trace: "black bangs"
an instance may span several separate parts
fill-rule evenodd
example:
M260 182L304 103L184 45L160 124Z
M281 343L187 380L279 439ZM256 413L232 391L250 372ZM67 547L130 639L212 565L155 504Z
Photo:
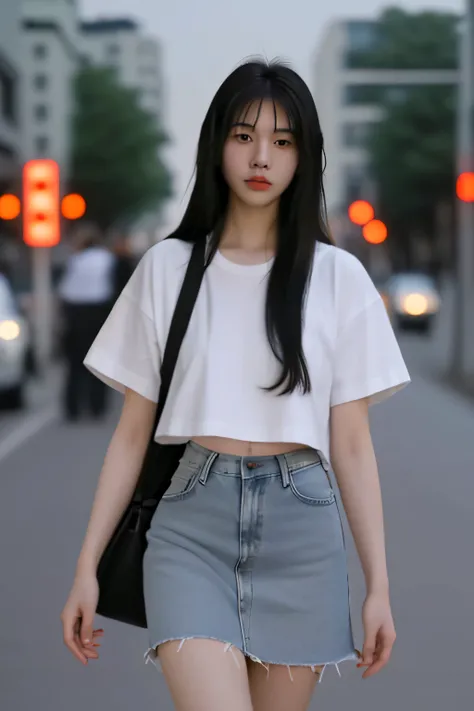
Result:
M216 117L216 127L218 127L220 142L225 141L234 123L246 123L255 128L259 118L264 101L271 101L274 107L275 129L288 129L295 134L296 141L302 136L301 123L302 125L301 109L298 105L297 99L289 86L285 86L278 74L270 69L266 72L261 74L254 74L253 81L243 85L230 98L229 102L226 106L224 114ZM278 118L277 105L281 107L288 119L288 125L278 126ZM249 113L253 113L253 120L249 121ZM256 104L258 105L255 115L253 111Z
M256 95L246 96L249 92L244 90L242 97L236 97L235 105L229 107L224 118L222 130L224 134L228 134L232 126L236 123L246 123L254 128L258 122L264 101L271 101L273 104L274 112L275 130L288 129L293 132L297 133L297 113L288 96L282 92L274 91L267 95ZM280 106L286 114L288 121L288 125L282 126L278 126L278 115L277 106ZM249 116L257 103L258 106L253 121L249 121Z

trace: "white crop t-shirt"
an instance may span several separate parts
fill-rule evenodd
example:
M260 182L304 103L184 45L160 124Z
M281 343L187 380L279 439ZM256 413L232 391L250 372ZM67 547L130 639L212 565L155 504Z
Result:
M281 369L268 344L265 326L265 306L267 279L273 260L264 264L244 265L231 262L218 251L206 272L180 353L165 407L155 435L156 440L163 443L181 443L198 436L218 436L246 441L302 443L314 448L329 461L329 416L331 406L367 397L371 403L379 402L409 383L410 378L381 297L361 262L345 250L317 242L304 313L303 346L313 389L308 395L297 391L283 396L262 389L276 381ZM193 246L178 239L168 239L154 245L146 252L119 298L85 358L85 366L100 379L121 392L129 388L154 402L158 400L161 361L174 308Z

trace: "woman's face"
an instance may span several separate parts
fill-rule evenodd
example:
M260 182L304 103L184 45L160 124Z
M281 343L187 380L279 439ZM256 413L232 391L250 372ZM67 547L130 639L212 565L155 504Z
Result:
M281 107L270 100L264 100L260 108L260 102L255 102L242 120L234 124L224 145L222 170L226 181L232 192L246 204L253 206L266 206L278 199L292 181L298 164L298 153L294 136L291 131L287 115Z

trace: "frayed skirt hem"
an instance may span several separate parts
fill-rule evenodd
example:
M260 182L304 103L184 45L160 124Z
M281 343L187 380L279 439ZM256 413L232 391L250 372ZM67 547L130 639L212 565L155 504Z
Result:
M145 664L151 663L161 672L161 666L158 658L157 649L159 646L172 641L180 641L177 651L178 654L187 640L194 639L207 639L219 642L224 645L223 653L231 653L236 664L239 665L239 660L233 653L233 649L236 648L246 657L252 661L261 664L267 671L267 676L269 675L271 666L287 666L291 680L293 681L293 677L291 671L291 667L308 667L319 676L318 683L321 683L325 671L328 666L334 666L340 678L341 676L339 665L346 661L358 661L361 657L361 653L357 650L342 658L335 661L325 662L301 662L271 661L267 660L263 661L248 651L225 640L213 637L199 636L195 637L182 637L170 638L162 640L153 645L145 652L144 657Z

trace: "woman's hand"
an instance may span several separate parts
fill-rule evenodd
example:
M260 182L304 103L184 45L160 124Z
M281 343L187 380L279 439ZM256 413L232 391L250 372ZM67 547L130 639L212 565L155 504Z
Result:
M89 660L98 659L99 654L95 651L100 645L95 641L104 634L102 629L93 630L93 621L99 599L99 589L97 579L94 575L79 574L76 578L65 606L61 614L61 619L63 626L63 639L67 647L80 662L87 666Z
M362 616L364 631L364 645L361 659L357 667L368 667L363 673L362 678L367 678L376 674L388 663L396 637L395 630L388 593L369 593L366 598L363 607Z

